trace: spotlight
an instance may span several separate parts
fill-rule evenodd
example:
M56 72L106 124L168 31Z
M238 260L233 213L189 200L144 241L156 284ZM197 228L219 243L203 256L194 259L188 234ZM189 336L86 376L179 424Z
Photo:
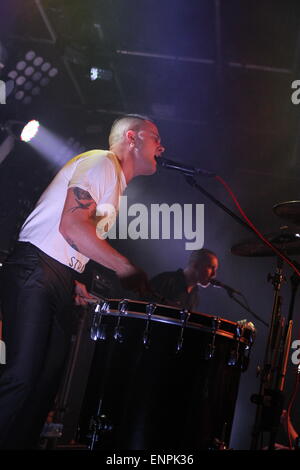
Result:
M15 139L20 139L24 142L30 142L36 135L38 131L40 125L38 121L32 120L27 123L20 121L10 120L1 125L0 124L0 129L7 132L7 134L11 136ZM22 95L19 99L23 99Z
M26 124L23 129L20 137L22 141L26 142L30 142L36 135L38 131L40 125L38 121L34 120L32 120Z
M96 79L101 80L109 81L112 79L113 75L112 71L110 70L100 68L92 67L90 70L90 79L93 81L98 80Z

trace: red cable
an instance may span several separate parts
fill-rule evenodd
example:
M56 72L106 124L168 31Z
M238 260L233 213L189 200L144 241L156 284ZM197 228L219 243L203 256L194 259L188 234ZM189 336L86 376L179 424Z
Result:
M263 236L246 215L239 203L236 197L228 184L218 175L214 177L223 185L230 195L242 216L248 224L254 231L259 237L262 240L282 259L288 263L300 278L300 273L294 264L281 253ZM289 443L289 447L292 448L292 440L290 426L289 426L291 410L295 400L297 393L299 385L299 371L297 368L295 384L293 392L287 407L287 428Z
M290 424L292 425L290 417L292 407L295 401L297 395L299 384L299 373L298 368L297 366L296 375L294 389L292 393L291 397L288 403L287 410L287 429L289 444L290 449L292 449L292 438L291 434Z
M246 215L242 208L241 207L236 197L228 184L218 175L214 177L223 185L230 195L242 216L246 221L248 225L252 228L259 237L262 240L281 258L288 264L292 267L292 268L297 274L300 278L300 272L292 262L288 259L273 246L259 231L250 220Z

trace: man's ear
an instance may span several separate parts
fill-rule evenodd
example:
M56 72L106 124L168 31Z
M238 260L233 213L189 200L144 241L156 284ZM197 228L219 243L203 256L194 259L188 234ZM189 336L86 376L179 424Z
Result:
M136 134L135 131L131 130L128 130L126 133L126 137L127 141L129 144L133 144L134 146L136 138Z

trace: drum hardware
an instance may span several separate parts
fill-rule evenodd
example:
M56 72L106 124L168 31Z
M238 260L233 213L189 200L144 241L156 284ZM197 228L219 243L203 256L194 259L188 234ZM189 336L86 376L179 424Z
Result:
M239 355L239 353L240 343L243 331L243 327L239 325L237 325L236 328L235 336L236 342L236 348L235 348L231 350L228 362L229 367L230 366L236 366L239 360L240 353Z
M128 313L128 302L125 298L124 300L120 301L118 307L118 311L119 313L116 326L115 325L114 332L113 336L116 342L122 343L124 340L124 329L121 325L121 318Z
M150 345L150 329L152 315L153 315L156 309L156 304L151 303L146 305L146 311L147 317L146 326L143 335L143 342L144 346L148 349Z
M202 193L239 223L257 236L260 240L253 247L253 239L250 245L246 250L236 250L236 254L244 256L274 256L274 252L279 258L277 268L276 279L273 283L275 292L274 297L271 325L261 377L261 383L259 396L264 396L266 390L275 388L270 386L274 380L273 373L269 376L267 372L271 370L271 366L274 356L274 351L270 348L273 340L275 318L276 318L279 306L278 304L280 284L279 280L282 269L283 259L290 265L300 278L300 271L287 255L292 254L300 254L300 238L298 233L292 234L292 237L277 238L265 239L269 237L262 237L252 224L251 221L247 222L239 217L196 182L196 178L185 174L185 178L188 183ZM252 439L251 449L256 450L262 430L261 422L263 410L265 411L261 405L258 405ZM276 423L276 427L273 426L270 436L269 447L270 451L274 449L276 431L280 423L280 418ZM220 176L216 175L216 179L223 184L228 191L231 191L227 184ZM280 408L280 402L272 415L278 416L277 410ZM279 360L282 360L283 353L281 352ZM276 367L276 373L282 367ZM278 385L278 376L274 382ZM232 198L237 202L231 193Z
M222 430L221 437L220 439L215 437L213 440L212 446L208 449L211 450L228 450L228 448L226 445L225 439L226 435L227 428L228 424L225 421Z
M103 315L104 314L109 312L109 303L106 301L104 301L101 305L100 311L99 320L97 328L97 339L103 341L105 341L107 336L106 329L106 325L102 323L102 319Z
M212 325L212 338L211 342L206 349L205 358L206 359L208 360L213 358L215 354L215 345L216 335L221 323L221 319L218 317L213 317L211 321Z
M251 401L257 405L256 417L252 435L251 450L257 450L263 432L269 432L269 439L268 450L274 450L275 446L275 440L280 424L280 418L282 413L284 398L283 394L290 341L291 341L291 327L292 329L291 315L286 329L284 332L284 319L281 315L281 306L282 300L279 294L282 284L285 280L283 273L283 263L281 259L278 259L275 275L269 277L274 287L274 298L271 325L266 348L263 367L259 369L261 380L259 393L252 395Z
M191 314L190 313L188 310L185 309L180 311L180 316L181 326L180 333L176 348L176 353L180 353L182 349L183 343L183 339L185 328Z
M93 341L99 340L103 340L102 341L106 339L106 326L102 324L102 319L103 313L108 313L109 311L109 303L106 301L100 301L95 307L90 332L90 336Z
M96 416L92 416L89 423L89 427L88 432L86 436L89 441L88 448L90 450L94 450L96 445L104 435L109 433L113 431L113 426L105 414L100 414L100 410L102 405L102 401L101 399L98 407L98 411Z
M236 347L231 350L228 362L228 366L235 366L240 364L242 372L243 371L247 370L249 362L250 356L251 348L253 344L255 335L255 328L253 324L244 320L238 322L235 329L235 333ZM245 336L245 331L247 330L249 331L248 338L249 343L244 345L242 352L240 350L243 345L242 340Z
M248 336L248 344L244 344L243 354L241 360L241 369L243 372L246 371L249 365L250 357L251 350L254 343L255 336L256 334L256 330L254 326L251 322L247 322L244 326L243 333L244 334L246 329L247 330L251 330Z
M102 415L94 417L91 418L90 425L90 434L87 434L87 438L92 440L91 441L91 442L89 446L88 445L89 450L93 450L96 442L100 441L100 434L102 434L110 432L113 430L113 426L109 421L106 415L102 413Z

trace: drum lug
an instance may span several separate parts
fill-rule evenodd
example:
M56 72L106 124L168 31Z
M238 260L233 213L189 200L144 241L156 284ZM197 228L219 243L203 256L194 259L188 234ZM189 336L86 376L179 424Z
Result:
M106 326L102 324L102 315L109 312L110 307L108 302L104 301L103 302L97 303L95 307L94 306L94 311L91 328L90 331L90 336L93 341L100 340L105 340L106 338Z
M152 316L154 313L156 309L156 304L152 303L150 303L146 305L146 309L147 317L146 326L143 335L143 343L146 349L148 349L150 345L150 328Z
M176 348L176 353L177 353L181 352L183 345L183 339L185 328L190 316L190 313L187 309L180 311L180 317L181 327L179 336Z
M241 337L243 336L244 328L244 327L238 324L237 324L235 332L236 348L231 350L227 364L230 366L236 366L238 363L240 355L240 351Z
M214 356L215 352L215 348L214 343L213 345L212 343L208 345L206 349L205 355L205 359L208 360L212 359Z
M214 357L215 353L215 341L217 332L220 326L221 320L219 317L213 317L212 320L212 336L211 343L207 346L205 354L205 359L208 360L212 359Z
M238 362L239 356L238 350L233 350L235 349L231 350L227 364L230 366L236 366Z
M115 341L119 343L123 343L124 339L124 329L121 325L121 318L128 313L128 302L125 298L124 300L120 301L118 305L118 311L119 313L117 323L114 329L114 333L113 336Z

